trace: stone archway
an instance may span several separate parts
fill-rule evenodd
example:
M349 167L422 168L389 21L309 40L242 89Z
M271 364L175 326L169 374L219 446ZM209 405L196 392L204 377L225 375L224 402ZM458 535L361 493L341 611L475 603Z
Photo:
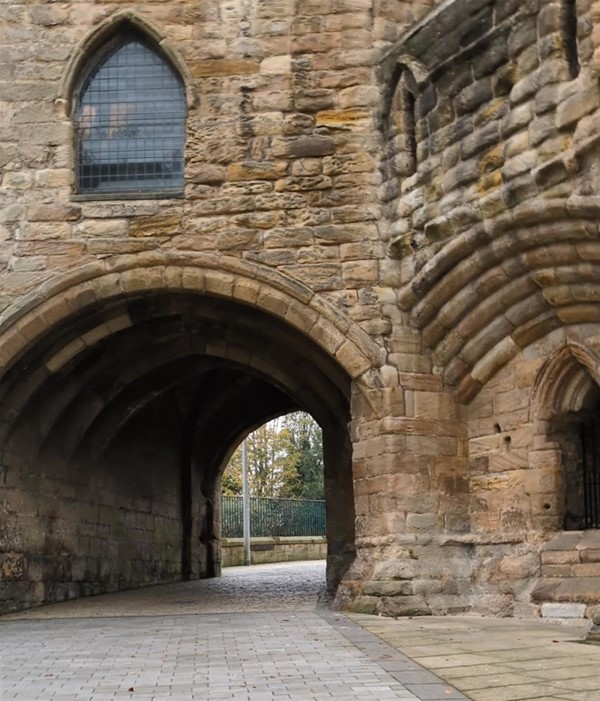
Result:
M597 441L590 428L596 424L600 403L599 362L595 353L579 343L571 342L557 351L544 365L537 378L533 391L532 403L535 408L534 433L537 437L537 450L532 451L534 460L538 454L547 465L554 465L555 487L546 497L549 522L543 525L556 530L580 530L589 527L590 517L588 506L590 485L585 485L586 463L596 464Z
M3 372L0 387L2 464L5 488L3 524L14 573L3 585L8 606L21 607L47 601L165 581L214 575L219 573L218 512L216 500L221 472L231 450L248 431L270 418L298 408L309 412L323 428L328 520L328 585L333 591L354 557L354 509L350 438L348 432L350 392L354 374L366 362L364 351L339 329L340 319L328 320L291 295L255 280L199 268L152 266L141 270L132 267L67 285L62 281L41 303L23 311L5 331ZM237 297L234 289L252 292L253 303ZM278 304L284 315L273 313Z

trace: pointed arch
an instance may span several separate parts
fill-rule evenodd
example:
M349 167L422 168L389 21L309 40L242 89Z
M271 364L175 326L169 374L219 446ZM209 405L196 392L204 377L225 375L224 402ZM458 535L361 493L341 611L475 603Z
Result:
M580 343L569 342L556 351L546 362L538 374L533 388L531 405L537 446L530 454L530 461L536 463L535 454L538 450L554 470L556 493L547 503L555 503L555 528L567 530L600 528L600 358L595 351Z
M169 41L164 32L132 10L124 10L115 13L99 24L92 32L85 36L70 56L63 78L61 89L61 94L67 114L72 115L73 97L77 91L77 87L81 76L89 65L90 61L103 46L122 33L133 33L142 36L164 59L170 63L181 79L185 89L187 109L193 109L197 103L197 94L193 77L181 55Z
M65 95L74 130L75 193L84 197L180 197L184 187L184 154L188 99L186 85L182 72L183 64L168 45L162 32L132 12L123 12L112 16L84 40L70 62L64 87L68 91Z
M408 63L398 62L395 66L391 78L385 114L385 134L386 148L391 176L409 177L416 172L417 164L417 137L416 132L417 116L416 112L418 92L417 82Z
M600 384L600 358L595 352L579 343L569 342L554 353L543 365L535 381L532 392L532 406L534 418L538 420L550 420L557 416L580 411L588 405L591 394L597 394Z
M0 320L0 377L47 332L48 325L60 324L75 312L81 311L86 304L119 297L130 292L159 290L184 291L224 298L254 307L279 318L301 333L309 336L344 369L354 381L364 380L369 370L381 368L385 363L385 352L371 337L336 306L301 283L284 275L238 259L210 254L191 256L174 253L147 253L116 256L98 261L50 281L23 300L23 304ZM81 350L82 345L75 340L55 361L61 363ZM116 325L101 325L88 340L92 342L101 339L103 333L115 333ZM115 320L117 324L129 322L122 318Z

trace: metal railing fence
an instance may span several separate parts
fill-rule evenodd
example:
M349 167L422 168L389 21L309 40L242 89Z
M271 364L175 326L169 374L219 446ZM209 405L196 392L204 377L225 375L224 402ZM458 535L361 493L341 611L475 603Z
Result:
M250 497L250 531L252 537L321 536L325 535L325 502L320 500L282 499L258 497ZM241 496L223 496L221 505L222 537L229 538L243 538L243 513Z

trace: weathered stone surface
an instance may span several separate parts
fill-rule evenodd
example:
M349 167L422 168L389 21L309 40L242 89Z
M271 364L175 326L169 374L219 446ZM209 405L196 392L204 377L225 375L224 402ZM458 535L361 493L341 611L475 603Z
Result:
M299 407L313 413L325 428L331 590L344 574L338 601L364 611L396 615L477 611L505 616L538 605L595 605L600 568L600 539L593 530L560 532L586 525L580 475L583 451L578 426L598 412L600 184L598 133L600 43L598 3L577 3L577 27L566 27L558 3L482 0L370 2L189 2L47 2L32 0L0 11L0 161L0 486L1 596L19 606L179 578L219 574L218 489L221 462L242 434L268 418ZM134 26L171 61L184 86L187 119L182 192L77 193L76 178L77 93L104 39ZM118 134L126 104L111 111L107 134ZM181 455L193 458L198 480L182 479Z
M247 75L251 75L259 72L260 65L256 59L233 59L221 58L219 59L210 59L194 62L190 62L190 70L194 78L221 77Z
M297 158L311 158L330 155L335 152L335 141L329 137L323 136L299 137L290 143L288 151L290 156Z
M431 615L431 611L425 602L424 598L420 596L410 596L388 597L383 596L380 600L376 610L380 614L397 617L406 616L414 616Z

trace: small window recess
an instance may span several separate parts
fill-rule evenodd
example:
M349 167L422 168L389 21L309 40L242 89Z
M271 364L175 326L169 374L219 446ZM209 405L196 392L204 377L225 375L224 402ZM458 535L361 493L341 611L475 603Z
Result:
M388 137L391 141L391 153L394 164L394 172L401 177L407 177L414 174L417 169L416 111L416 87L414 79L407 69L399 66L395 78L395 85L390 105Z
M571 79L576 79L580 72L578 37L577 0L564 0L564 24L565 46Z
M129 32L117 36L103 46L83 72L73 98L73 114L75 139L76 193L72 199L139 199L181 197L184 185L183 158L187 109L184 84L171 64L141 34Z
M405 135L407 152L410 158L412 173L416 172L417 166L417 152L416 129L416 99L414 94L406 85L405 92Z

